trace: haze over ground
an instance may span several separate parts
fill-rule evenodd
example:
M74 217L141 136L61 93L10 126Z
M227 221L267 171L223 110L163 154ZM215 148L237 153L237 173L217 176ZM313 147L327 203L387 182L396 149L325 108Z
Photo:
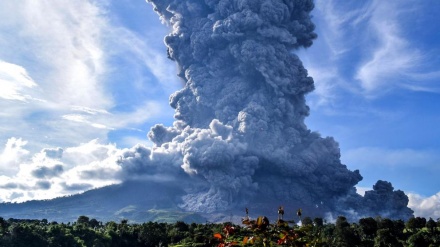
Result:
M168 105L168 95L182 86L174 76L177 72L175 65L167 60L162 38L168 32L160 24L148 4L127 2L100 4L83 1L72 3L58 3L17 1L17 3L4 3L1 14L7 21L1 24L0 52L2 93L0 102L2 106L1 134L5 147L1 156L1 198L5 201L55 197L121 181L127 178L116 163L120 148L133 146L137 142L147 144L146 133L153 124L160 123L171 126L173 111ZM312 47L299 53L305 67L313 78L317 89L307 97L311 115L306 121L310 129L335 138L342 150L342 162L351 170L360 169L364 179L358 186L371 187L378 178L391 181L396 189L417 193L409 197L412 203L423 208L416 209L416 214L436 217L434 208L438 207L438 181L435 177L439 161L437 138L439 134L436 127L439 119L435 105L438 98L438 58L435 46L438 35L433 29L435 2L411 4L373 2L367 6L343 5L339 2L317 2L313 14L318 38ZM425 197L436 194L421 204L418 195Z

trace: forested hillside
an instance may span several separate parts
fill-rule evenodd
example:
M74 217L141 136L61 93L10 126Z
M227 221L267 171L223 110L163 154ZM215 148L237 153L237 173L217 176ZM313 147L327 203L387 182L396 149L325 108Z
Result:
M113 221L103 223L85 216L81 216L74 222L65 223L49 222L45 220L31 220L5 219L0 217L0 247L18 246L28 247L37 246L112 246L117 247L132 246L215 246L219 247L234 246L370 246L416 246L420 247L440 246L440 219L435 220L416 217L405 222L401 220L392 220L384 218L363 218L354 223L348 222L345 217L341 216L333 223L327 223L321 218L300 217L302 224L298 225L291 221L285 221L281 219L271 223L266 217L259 217L254 220L245 217L239 226L228 222L219 224L208 223L202 224L188 224L181 221L174 223L164 223L150 222L139 224L130 224L126 219L117 223Z

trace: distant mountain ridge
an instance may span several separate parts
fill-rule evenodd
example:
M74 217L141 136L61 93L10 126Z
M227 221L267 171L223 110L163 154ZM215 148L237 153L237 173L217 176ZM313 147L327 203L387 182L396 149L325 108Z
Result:
M0 217L6 218L29 219L48 219L49 221L66 222L73 222L77 220L78 216L83 215L105 222L126 219L132 222L144 222L148 221L171 222L178 220L192 222L206 222L205 218L195 213L182 211L178 206L183 191L176 190L176 186L170 186L165 183L138 181L128 181L121 184L112 185L92 190L79 194L47 200L36 200L19 203L0 203Z

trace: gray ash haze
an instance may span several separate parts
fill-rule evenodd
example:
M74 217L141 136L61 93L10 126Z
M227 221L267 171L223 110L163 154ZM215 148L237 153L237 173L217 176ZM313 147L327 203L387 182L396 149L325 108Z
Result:
M165 181L178 181L179 187L185 190L181 205L184 210L206 213L221 212L242 208L253 203L260 209L280 204L305 207L319 214L350 214L353 218L380 214L387 217L407 219L414 213L407 207L408 198L401 190L394 190L390 182L380 181L363 196L357 195L355 185L363 179L358 170L352 171L341 163L338 143L331 137L323 137L307 128L304 121L310 112L304 97L314 89L314 83L294 51L309 47L317 37L310 13L314 6L311 0L146 0L152 5L164 24L173 28L165 38L169 58L177 63L179 76L184 83L183 88L170 96L170 106L175 109L175 120L173 126L155 125L147 135L154 144L152 148L137 146L125 152L119 163L124 168L125 176L136 176Z

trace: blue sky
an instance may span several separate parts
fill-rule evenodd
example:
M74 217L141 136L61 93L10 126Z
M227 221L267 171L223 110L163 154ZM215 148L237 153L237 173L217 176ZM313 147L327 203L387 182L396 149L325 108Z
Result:
M0 201L22 201L32 199L44 199L74 193L122 181L117 175L120 168L114 163L120 152L137 144L150 145L146 135L151 126L157 123L172 125L174 111L168 105L168 96L183 86L176 76L176 65L166 58L166 49L162 40L170 29L162 24L150 5L142 0L97 1L87 0L70 1L28 0L0 2L0 133ZM410 196L410 204L418 215L439 217L440 181L437 177L440 171L440 117L438 109L440 102L440 35L438 29L438 13L440 4L435 1L331 1L317 0L313 16L318 37L311 48L297 52L315 82L316 90L306 97L312 112L306 122L309 128L326 136L332 136L340 143L342 161L350 170L359 169L364 178L358 185L360 191L370 188L379 179L391 181L395 188L405 191ZM105 169L107 177L82 176L85 171L101 171Z

